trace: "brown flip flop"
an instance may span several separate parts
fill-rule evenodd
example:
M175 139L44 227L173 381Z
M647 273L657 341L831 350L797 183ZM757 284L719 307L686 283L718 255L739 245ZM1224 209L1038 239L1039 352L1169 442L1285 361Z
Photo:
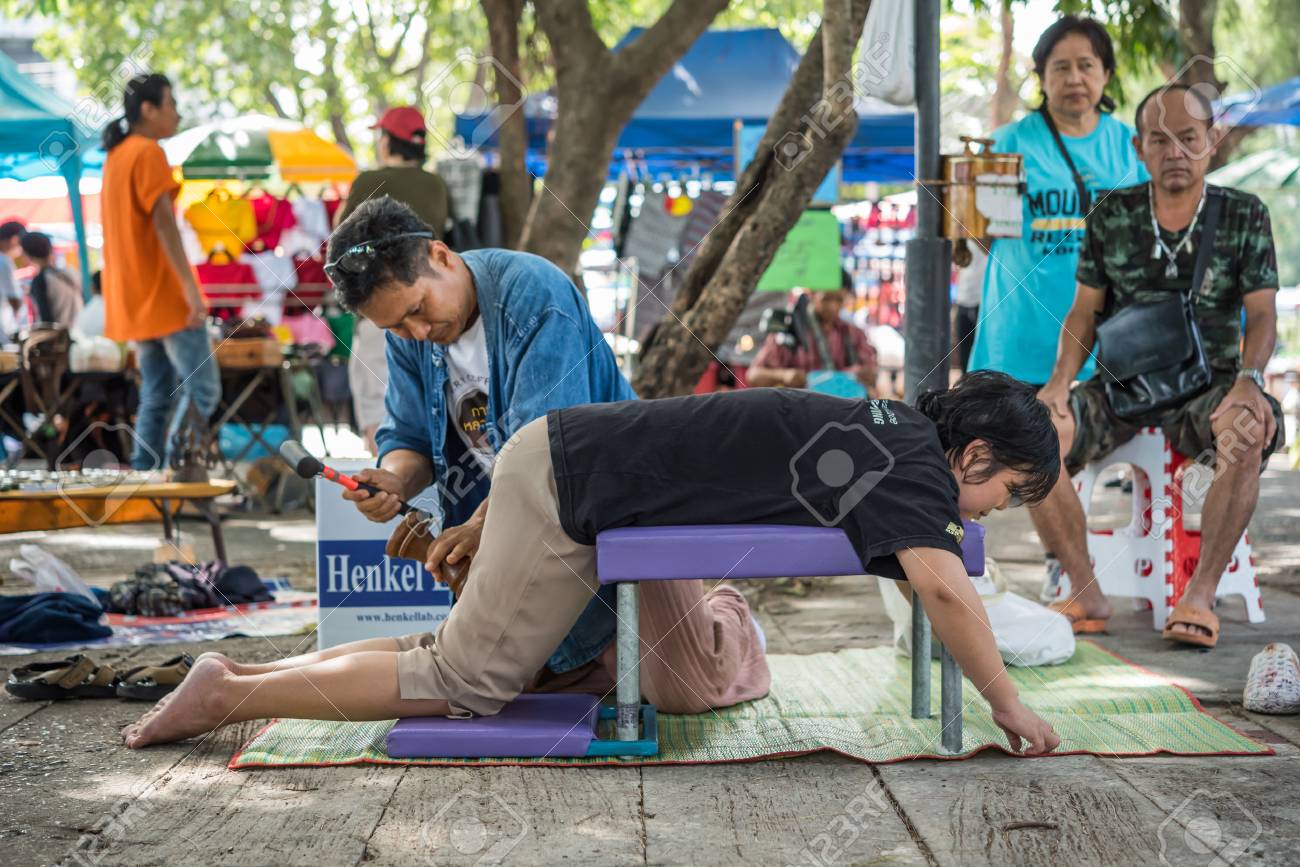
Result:
M152 666L140 666L126 671L121 677L116 689L116 695L123 699L157 701L177 688L194 664L193 658L187 654L183 654L158 665Z
M9 693L26 700L57 700L69 698L102 698L113 697L116 693L117 672L110 665L100 665L85 654L78 654L60 661L35 663L12 670L4 687Z
M1219 617L1209 610L1180 602L1168 617L1162 633L1163 639L1183 644L1210 649L1216 647L1220 629ZM1194 633L1172 631L1173 625L1194 626L1200 627L1208 631L1209 635Z
M1070 622L1074 634L1097 634L1106 632L1108 618L1089 618L1077 600L1070 599L1051 603L1049 609L1065 616Z

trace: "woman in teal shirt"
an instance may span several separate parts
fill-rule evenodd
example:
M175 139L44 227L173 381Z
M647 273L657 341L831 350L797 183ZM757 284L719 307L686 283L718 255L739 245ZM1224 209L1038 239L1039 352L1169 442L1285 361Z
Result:
M969 369L994 369L1039 386L1046 382L1052 372L1063 323L1075 296L1075 270L1089 206L1109 190L1145 182L1150 178L1132 146L1133 129L1109 115L1114 103L1103 92L1115 68L1113 45L1103 26L1093 19L1065 16L1043 32L1032 54L1044 97L1041 108L993 133L994 151L1023 153L1027 184L1023 237L998 239L992 243L984 282L981 309ZM1081 380L1092 376L1091 361L1080 373ZM1082 184L1061 151L1067 151Z

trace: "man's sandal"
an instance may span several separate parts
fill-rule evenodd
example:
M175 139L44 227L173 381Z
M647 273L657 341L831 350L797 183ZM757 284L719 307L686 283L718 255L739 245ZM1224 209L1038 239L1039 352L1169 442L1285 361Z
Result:
M1217 645L1220 629L1220 619L1212 612L1206 609L1180 602L1168 617L1162 633L1162 639L1204 648L1213 648ZM1199 627L1209 631L1209 635L1184 631L1172 631L1174 625Z
M117 697L133 700L157 701L177 688L193 666L195 662L190 655L185 654L173 658L155 666L140 666L126 671L119 680L116 691Z
M70 698L110 698L116 695L117 672L110 665L99 665L82 653L61 661L37 663L15 669L10 674L5 686L9 693L26 700L56 700Z
M1050 604L1049 609L1063 615L1069 620L1074 634L1096 634L1105 632L1108 624L1108 618L1090 618L1077 600L1062 600Z

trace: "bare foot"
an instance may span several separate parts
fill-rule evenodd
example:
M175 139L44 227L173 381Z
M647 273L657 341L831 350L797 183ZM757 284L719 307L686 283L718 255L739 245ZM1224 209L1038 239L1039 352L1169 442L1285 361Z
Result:
M237 675L246 673L242 669L242 665L232 660L224 654L213 651L202 653L195 661L195 665L205 660L215 661L232 673Z
M230 672L215 659L199 660L179 687L139 720L134 726L128 726L123 735L126 746L135 749L153 744L170 743L205 733L220 725L224 717L221 698L221 683L231 676Z

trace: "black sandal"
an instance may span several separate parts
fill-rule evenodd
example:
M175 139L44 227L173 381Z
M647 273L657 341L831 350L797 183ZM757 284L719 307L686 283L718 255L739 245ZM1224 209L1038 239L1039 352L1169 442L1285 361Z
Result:
M61 661L37 663L15 669L10 674L4 688L10 693L25 700L58 700L70 698L108 698L116 696L117 673L110 665L99 665L83 654L78 654Z
M120 677L116 689L116 695L122 699L157 701L177 688L193 666L194 660L189 654L182 654L156 666L140 666L129 670Z

